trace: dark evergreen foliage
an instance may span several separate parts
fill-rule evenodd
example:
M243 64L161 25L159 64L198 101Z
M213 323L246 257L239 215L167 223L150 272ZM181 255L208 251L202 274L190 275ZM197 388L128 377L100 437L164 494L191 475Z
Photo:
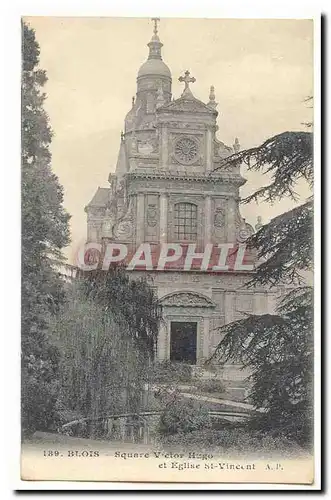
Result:
M266 140L261 146L239 152L223 161L223 163L229 164L246 164L249 170L259 170L271 175L272 181L271 183L257 190L245 199L244 203L261 199L272 203L285 197L290 197L297 201L297 195L295 191L295 185L299 179L305 179L312 188L313 184L313 134L310 132L284 132Z
M263 261L257 269L257 273L250 284L275 284L281 281L300 284L301 271L311 270L313 255L313 201L312 196L299 206L274 218L248 240L247 244L252 246L257 250L259 258ZM242 200L243 203L263 201L271 203L279 202L283 197L289 197L297 201L296 184L301 179L305 179L312 189L313 183L313 134L309 132L284 132L265 141L261 146L242 151L223 161L229 165L247 164L248 170L254 170L271 175L271 182Z
M224 336L213 356L225 362L235 361L250 369L251 390L249 397L256 409L262 409L259 416L251 419L251 427L276 435L283 435L306 445L311 442L313 410L312 380L313 366L313 288L304 284L303 275L306 271L312 271L313 261L313 199L309 198L299 206L274 218L248 239L247 244L255 248L260 260L255 274L246 286L262 285L267 286L287 285L287 291L275 314L249 315L243 319L222 327L220 331ZM296 200L295 186L298 180L305 179L311 188L313 184L313 135L309 132L285 132L267 140L261 146L238 153L226 160L231 164L246 163L248 168L271 174L272 182L246 198L243 202L262 200L273 203L286 196Z
M257 256L261 261L256 270L256 274L249 284L276 285L280 282L292 284L300 284L304 282L301 273L312 270L313 260L313 199L309 200L293 209L274 218L267 224L263 226L257 233L253 234L247 243L258 250Z
M47 328L50 316L56 312L64 297L63 284L53 263L62 260L61 249L69 243L69 216L63 208L63 190L51 169L51 154L49 150L52 134L48 117L43 107L46 96L41 90L47 79L45 71L38 68L39 58L39 46L36 40L34 30L23 23L22 28L22 167L21 190L22 228L22 317L21 321L22 343L22 420L23 432L33 432L35 428L43 429L48 428L52 419L53 408L56 397L56 376L58 365L58 352L50 344L47 338Z

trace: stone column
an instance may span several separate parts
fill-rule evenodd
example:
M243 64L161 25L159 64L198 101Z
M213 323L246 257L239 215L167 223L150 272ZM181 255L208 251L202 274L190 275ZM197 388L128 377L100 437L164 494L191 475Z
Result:
M212 168L212 132L210 128L208 128L206 134L206 171L210 171Z
M236 296L236 292L232 291L227 291L225 292L224 301L224 306L225 324L232 323L235 319Z
M227 241L228 243L233 242L235 241L236 231L236 221L237 203L234 197L230 197L227 201Z
M168 359L169 355L168 354L168 342L167 327L168 329L167 321L166 321L160 325L158 337L157 352L157 358L160 362L161 361Z
M204 213L205 211L204 218L204 226L205 224L204 233L204 243L206 244L210 242L211 240L211 196L206 194L205 198L205 202Z
M159 200L160 206L160 225L159 223L160 231L160 243L164 243L167 242L168 220L168 198L167 194L161 192L160 197L160 202Z
M203 321L203 333L202 331L203 337L203 346L202 355L204 360L205 360L209 357L210 353L210 330L209 332L210 326L210 322L209 318L204 318Z
M137 204L136 208L137 212L137 226L136 241L137 245L138 245L144 241L144 236L145 236L144 232L145 218L145 197L143 193L138 193L137 196Z
M161 150L160 154L161 164L161 168L166 169L167 169L168 165L168 132L167 128L163 124L161 131Z

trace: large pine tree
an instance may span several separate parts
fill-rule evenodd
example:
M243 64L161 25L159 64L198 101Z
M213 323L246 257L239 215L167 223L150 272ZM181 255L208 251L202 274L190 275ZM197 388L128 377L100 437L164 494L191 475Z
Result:
M273 286L287 284L290 290L279 305L275 314L249 315L243 319L222 327L220 333L224 336L213 356L225 362L237 361L251 370L251 386L250 397L256 408L264 409L260 417L252 420L250 425L273 434L282 434L301 443L308 443L311 437L313 409L312 386L313 360L313 289L303 280L303 275L312 271L313 261L313 201L312 196L295 208L276 217L262 227L246 242L257 250L260 261L254 276L246 285L252 287L256 285ZM232 156L228 161L234 164L246 163L249 170L256 170L271 175L271 182L258 190L244 200L245 203L261 200L272 203L281 201L285 196L296 200L295 185L301 179L305 179L312 189L313 183L313 134L309 132L284 132L265 141L261 146L240 152Z
M55 266L62 260L61 249L69 244L69 216L62 206L63 198L63 190L56 176L52 171L50 147L52 134L44 104L46 96L42 89L47 80L46 73L38 67L40 50L33 30L23 22L22 27L22 164L21 191L22 229L22 281L21 285L22 309L21 329L22 335L22 424L23 432L31 432L37 428L47 428L52 424L56 387L56 373L59 354L47 339L48 318L56 311L63 298L63 283Z

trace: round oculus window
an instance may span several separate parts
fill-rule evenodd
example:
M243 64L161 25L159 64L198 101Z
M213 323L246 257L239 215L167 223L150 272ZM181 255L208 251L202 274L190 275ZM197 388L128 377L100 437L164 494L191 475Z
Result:
M198 153L198 145L197 141L189 137L182 137L176 141L175 146L174 153L177 160L181 163L188 164L193 163L197 159Z

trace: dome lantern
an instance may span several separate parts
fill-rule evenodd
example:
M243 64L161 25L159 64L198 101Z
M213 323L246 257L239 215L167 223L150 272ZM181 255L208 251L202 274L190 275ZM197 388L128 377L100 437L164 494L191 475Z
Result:
M154 23L153 35L149 43L147 44L149 48L149 53L147 61L143 63L138 72L138 88L139 86L139 80L143 77L164 77L171 81L171 73L167 65L163 62L161 53L161 49L163 45L159 38L158 33L158 27L157 23L161 20L158 18L151 18Z

